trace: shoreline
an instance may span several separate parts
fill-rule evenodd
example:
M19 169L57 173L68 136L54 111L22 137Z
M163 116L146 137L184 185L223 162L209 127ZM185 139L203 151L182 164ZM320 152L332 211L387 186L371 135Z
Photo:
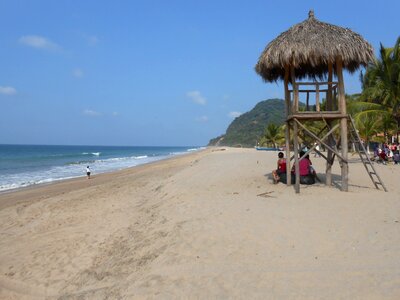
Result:
M67 299L144 298L245 298L308 299L312 298L331 299L397 299L400 295L400 264L398 257L400 246L400 188L398 184L399 166L378 166L378 171L390 191L387 193L375 189L362 164L351 158L349 192L339 191L340 167L336 163L332 171L335 186L329 188L322 184L301 187L300 194L283 184L273 184L270 175L276 164L276 153L246 149L224 147L213 148L112 173L99 175L92 180L84 179L65 182L0 196L0 228L0 298L9 299L63 298ZM310 157L320 177L325 165L323 159Z
M0 153L4 155L5 159L1 165L2 175L0 178L0 193L12 191L33 186L51 184L51 183L87 176L84 170L86 165L90 165L94 174L109 173L177 156L204 149L204 147L180 146L175 147L171 146L157 146L159 147L137 146L128 147L122 146L69 146L57 145L53 146L49 145L0 145ZM15 165L14 169L11 165Z
M7 195L16 193L25 192L29 194L31 191L34 195L36 189L40 189L40 190L54 187L56 189L60 186L73 184L76 183L78 187L83 179L88 180L85 175L75 177L55 180L50 182L47 182L36 184L0 191L0 210L4 207L1 199L3 195ZM111 176L112 174L119 175L119 173L131 170L142 167L170 160L177 159L182 156L185 156L207 150L208 148L200 149L196 151L193 151L172 156L149 162L130 167L125 168L111 171L93 174L91 176L91 180L99 178L101 179L104 176ZM12 197L14 195L9 195Z

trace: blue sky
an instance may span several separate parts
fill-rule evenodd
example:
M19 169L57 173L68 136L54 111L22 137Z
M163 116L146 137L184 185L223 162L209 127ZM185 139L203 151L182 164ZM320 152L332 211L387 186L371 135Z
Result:
M377 54L380 41L386 46L392 46L400 33L400 1L315 1L227 1L223 0L183 1L165 0L131 1L78 1L56 0L40 1L0 0L0 143L33 144L96 145L205 145L212 138L224 133L234 117L251 109L260 101L271 98L283 98L282 84L265 84L253 69L260 54L267 44L283 31L307 18L309 9L314 9L316 17L322 21L349 28L359 33L372 44ZM347 94L361 91L357 75L346 75L345 85Z

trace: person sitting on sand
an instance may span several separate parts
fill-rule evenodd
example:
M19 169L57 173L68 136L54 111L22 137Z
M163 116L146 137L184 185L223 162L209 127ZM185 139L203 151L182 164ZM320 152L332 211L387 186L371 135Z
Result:
M286 159L284 158L284 154L283 152L279 152L278 154L277 169L272 172L273 177L275 185L277 183L278 183L282 174L286 174Z
M303 184L314 184L315 182L316 177L316 173L313 167L312 166L311 160L309 159L309 155L308 155L299 161L299 165L300 183ZM295 166L293 164L292 173L292 177L293 177L292 181L294 181L295 170ZM300 159L305 154L302 150L299 154Z
M379 162L382 162L385 166L386 164L388 159L385 151L383 149L379 154Z
M313 176L315 180L319 181L320 183L321 181L318 177L316 171L312 165L312 163L310 159L310 156L308 155L304 158L307 159L308 159L310 164L309 169L309 174Z
M374 159L375 161L379 161L379 157L380 149L377 145L374 150L374 155L373 153Z
M395 150L394 152L393 159L394 164L400 164L400 155L399 150Z

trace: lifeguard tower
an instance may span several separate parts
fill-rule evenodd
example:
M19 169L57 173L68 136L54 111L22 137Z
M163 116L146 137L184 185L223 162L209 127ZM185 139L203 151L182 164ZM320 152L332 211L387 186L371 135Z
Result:
M295 192L300 193L299 161L312 151L317 151L326 161L326 185L331 186L332 182L331 170L336 156L341 167L341 191L348 191L348 160L349 138L358 145L357 149L367 171L376 188L382 187L386 190L374 168L354 126L354 122L347 113L346 109L345 90L343 76L343 68L353 73L361 66L365 66L374 59L373 47L363 37L349 29L333 25L317 20L312 9L306 20L290 28L268 44L262 53L255 68L257 73L267 82L284 81L286 116L286 126L285 135L287 167L287 174L291 174L291 161L290 150L292 145L294 156L294 164L296 176L295 183ZM299 158L300 139L304 142L311 139L313 143L308 143L309 151ZM317 132L313 131L306 123L310 121L319 124ZM315 148L318 144L326 149L326 155ZM287 185L291 184L290 176L288 175Z

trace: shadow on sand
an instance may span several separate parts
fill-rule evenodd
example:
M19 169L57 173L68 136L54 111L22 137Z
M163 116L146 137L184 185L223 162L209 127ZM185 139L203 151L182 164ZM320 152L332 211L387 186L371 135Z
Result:
M332 186L338 189L341 189L342 184L341 183L341 175L336 174L332 174ZM317 178L318 178L314 184L311 185L320 186L325 186L326 178L326 174L324 173L317 173ZM349 184L349 187L355 187L359 188L368 189L373 188L373 185L369 186L360 185L354 184ZM263 175L267 178L273 183L273 179L272 172L270 172ZM284 182L279 182L285 184L286 184L286 176L283 181Z

